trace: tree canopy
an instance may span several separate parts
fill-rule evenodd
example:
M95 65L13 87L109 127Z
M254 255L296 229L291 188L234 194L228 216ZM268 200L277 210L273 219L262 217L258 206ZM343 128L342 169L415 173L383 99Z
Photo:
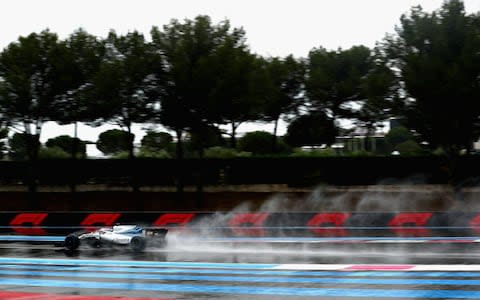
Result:
M128 132L117 129L112 129L101 133L96 144L97 148L105 155L112 155L117 154L120 152L125 152L129 151L130 147L130 143L134 138L133 134Z
M388 58L392 68L396 69L402 83L401 90L403 94L403 113L408 127L417 131L433 147L441 146L449 153L453 154L464 148L470 150L474 139L478 138L478 120L480 113L480 104L478 100L480 95L480 28L478 15L466 15L463 2L456 0L445 1L440 10L430 13L424 12L421 7L413 7L410 13L402 16L396 35L388 36L383 43L384 52Z
M394 34L388 35L372 49L359 45L344 49L329 50L320 46L312 49L306 58L282 57L263 57L250 50L243 27L233 28L228 20L215 23L206 15L180 21L175 19L161 27L151 27L151 42L138 30L119 35L112 29L106 38L98 38L80 28L63 40L48 30L22 37L8 45L0 54L0 128L8 128L19 134L15 139L24 138L27 158L34 159L38 156L40 133L45 122L54 121L64 124L84 122L90 125L116 124L132 138L132 124L160 125L173 133L177 158L182 158L185 140L200 156L209 146L225 146L224 138L230 136L230 148L237 149L236 138L238 127L245 122L273 122L271 145L274 154L277 143L277 124L282 119L289 123L286 139L294 145L309 144L330 144L335 134L341 129L341 120L347 119L364 128L369 136L390 117L400 117L407 128L433 149L440 147L450 154L459 153L463 148L469 152L479 135L480 94L480 15L467 15L461 0L446 0L438 10L428 13L418 6L402 16ZM128 142L129 158L134 156L133 139ZM75 153L77 139L73 139L71 153Z
M372 65L370 49L364 46L355 46L345 50L329 51L322 47L311 50L308 56L308 70L306 82L306 95L313 110L321 110L328 114L332 118L342 117L347 118L351 118L351 112L350 103L363 99L362 80L370 70Z
M289 125L285 139L288 144L296 147L305 145L312 146L331 145L335 140L338 131L332 118L328 117L325 113L321 112L314 112L316 113L300 116L297 118Z
M43 124L47 121L59 119L57 114L51 114L54 109L54 100L64 94L71 86L71 78L72 74L68 60L69 54L65 44L60 42L56 34L44 29L41 33L33 33L25 37L21 37L16 41L8 45L0 55L0 101L0 106L4 123L16 130L24 133L23 137L29 137L26 141L27 157L33 160L37 158L40 145L39 138Z
M135 31L121 37L111 30L106 41L107 52L103 61L93 79L94 91L91 105L99 116L99 120L114 123L131 134L132 123L142 123L154 119L156 97L152 97L150 91L157 88L157 79L163 68L160 56L151 45L146 43L143 35ZM129 143L129 156L133 158L133 139Z

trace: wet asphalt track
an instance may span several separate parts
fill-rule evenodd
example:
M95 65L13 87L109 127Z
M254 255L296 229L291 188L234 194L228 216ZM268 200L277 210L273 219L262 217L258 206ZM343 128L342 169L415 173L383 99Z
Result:
M175 238L163 249L148 249L145 253L136 254L127 249L93 249L85 247L74 253L65 252L62 248L44 244L6 243L0 244L0 286L2 291L10 291L72 295L98 295L182 299L429 299L480 299L480 243L419 243L414 240L407 243L340 243L336 244L288 242L284 243L255 243L235 242L215 243ZM409 271L414 266L419 264L422 271Z

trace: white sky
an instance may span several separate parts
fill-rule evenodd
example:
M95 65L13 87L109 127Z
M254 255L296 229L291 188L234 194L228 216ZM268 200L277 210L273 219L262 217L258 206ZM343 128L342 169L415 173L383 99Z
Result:
M105 37L111 28L121 34L136 30L143 32L148 38L151 26L162 26L169 23L172 18L182 20L186 18L191 19L200 14L209 15L214 23L228 19L233 27L243 27L246 32L247 41L252 51L265 56L284 56L292 54L296 57L305 57L312 48L322 46L328 49L346 48L360 44L371 47L388 33L393 33L402 13L408 12L413 5L420 5L427 11L437 10L442 4L444 0L244 0L240 1L226 0L91 0L76 1L69 0L1 0L0 17L0 48L4 48L19 37L48 28L64 38L80 27L99 37ZM48 123L44 128L41 138L42 142L52 137L73 132L72 126L60 126ZM103 131L112 128L107 126L96 128L83 126L78 129L80 139L96 141L98 134ZM480 11L480 0L464 0L466 11L472 13ZM271 126L245 125L239 127L240 131L260 130L271 130ZM136 141L140 141L144 131L136 127ZM279 133L283 135L285 128L282 127Z

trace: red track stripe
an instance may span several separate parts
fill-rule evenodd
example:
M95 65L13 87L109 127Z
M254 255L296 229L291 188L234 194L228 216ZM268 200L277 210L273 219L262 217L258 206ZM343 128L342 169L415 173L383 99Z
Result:
M103 296L87 296L67 295L51 294L35 293L13 292L0 292L0 299L5 300L169 300L166 298L131 298L125 297Z

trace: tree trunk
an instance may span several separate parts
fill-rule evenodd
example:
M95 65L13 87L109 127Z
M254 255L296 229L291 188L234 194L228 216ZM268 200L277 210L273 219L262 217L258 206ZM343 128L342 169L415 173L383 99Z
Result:
M76 155L78 151L79 146L78 133L78 122L74 122L74 136L72 141L71 154L72 166L76 166L75 162L76 160ZM76 188L76 169L73 169L73 172L70 172L70 191L72 194L72 196L75 196Z
M135 160L134 149L134 137L131 132L131 128L130 123L127 127L128 132L129 146L129 153L128 157L130 164L130 170L132 173L130 176L130 182L132 189L133 193L137 193L141 190L139 190L139 186L136 177L136 172L137 168L135 167L134 158Z
M181 201L182 200L183 200L184 189L183 172L184 174L183 167L184 153L182 137L183 131L181 130L176 130L177 143L176 144L176 158L178 165L176 171L176 188L177 200Z
M128 134L129 143L129 147L128 151L129 159L134 159L135 155L134 154L134 136L132 136L131 129L131 125L127 126Z
M184 156L184 152L183 145L182 136L183 132L181 130L177 130L176 133L177 140L176 147L176 158L182 160Z
M277 117L274 122L273 138L272 145L272 153L276 153L277 143L277 136L278 124L279 120Z
M236 127L234 122L232 120L231 126L232 130L231 135L231 145L232 149L236 149Z
M26 135L27 141L27 152L29 162L28 167L28 172L27 176L29 196L28 195L29 201L29 206L33 209L39 209L39 204L37 200L37 176L36 172L40 143L38 134Z

